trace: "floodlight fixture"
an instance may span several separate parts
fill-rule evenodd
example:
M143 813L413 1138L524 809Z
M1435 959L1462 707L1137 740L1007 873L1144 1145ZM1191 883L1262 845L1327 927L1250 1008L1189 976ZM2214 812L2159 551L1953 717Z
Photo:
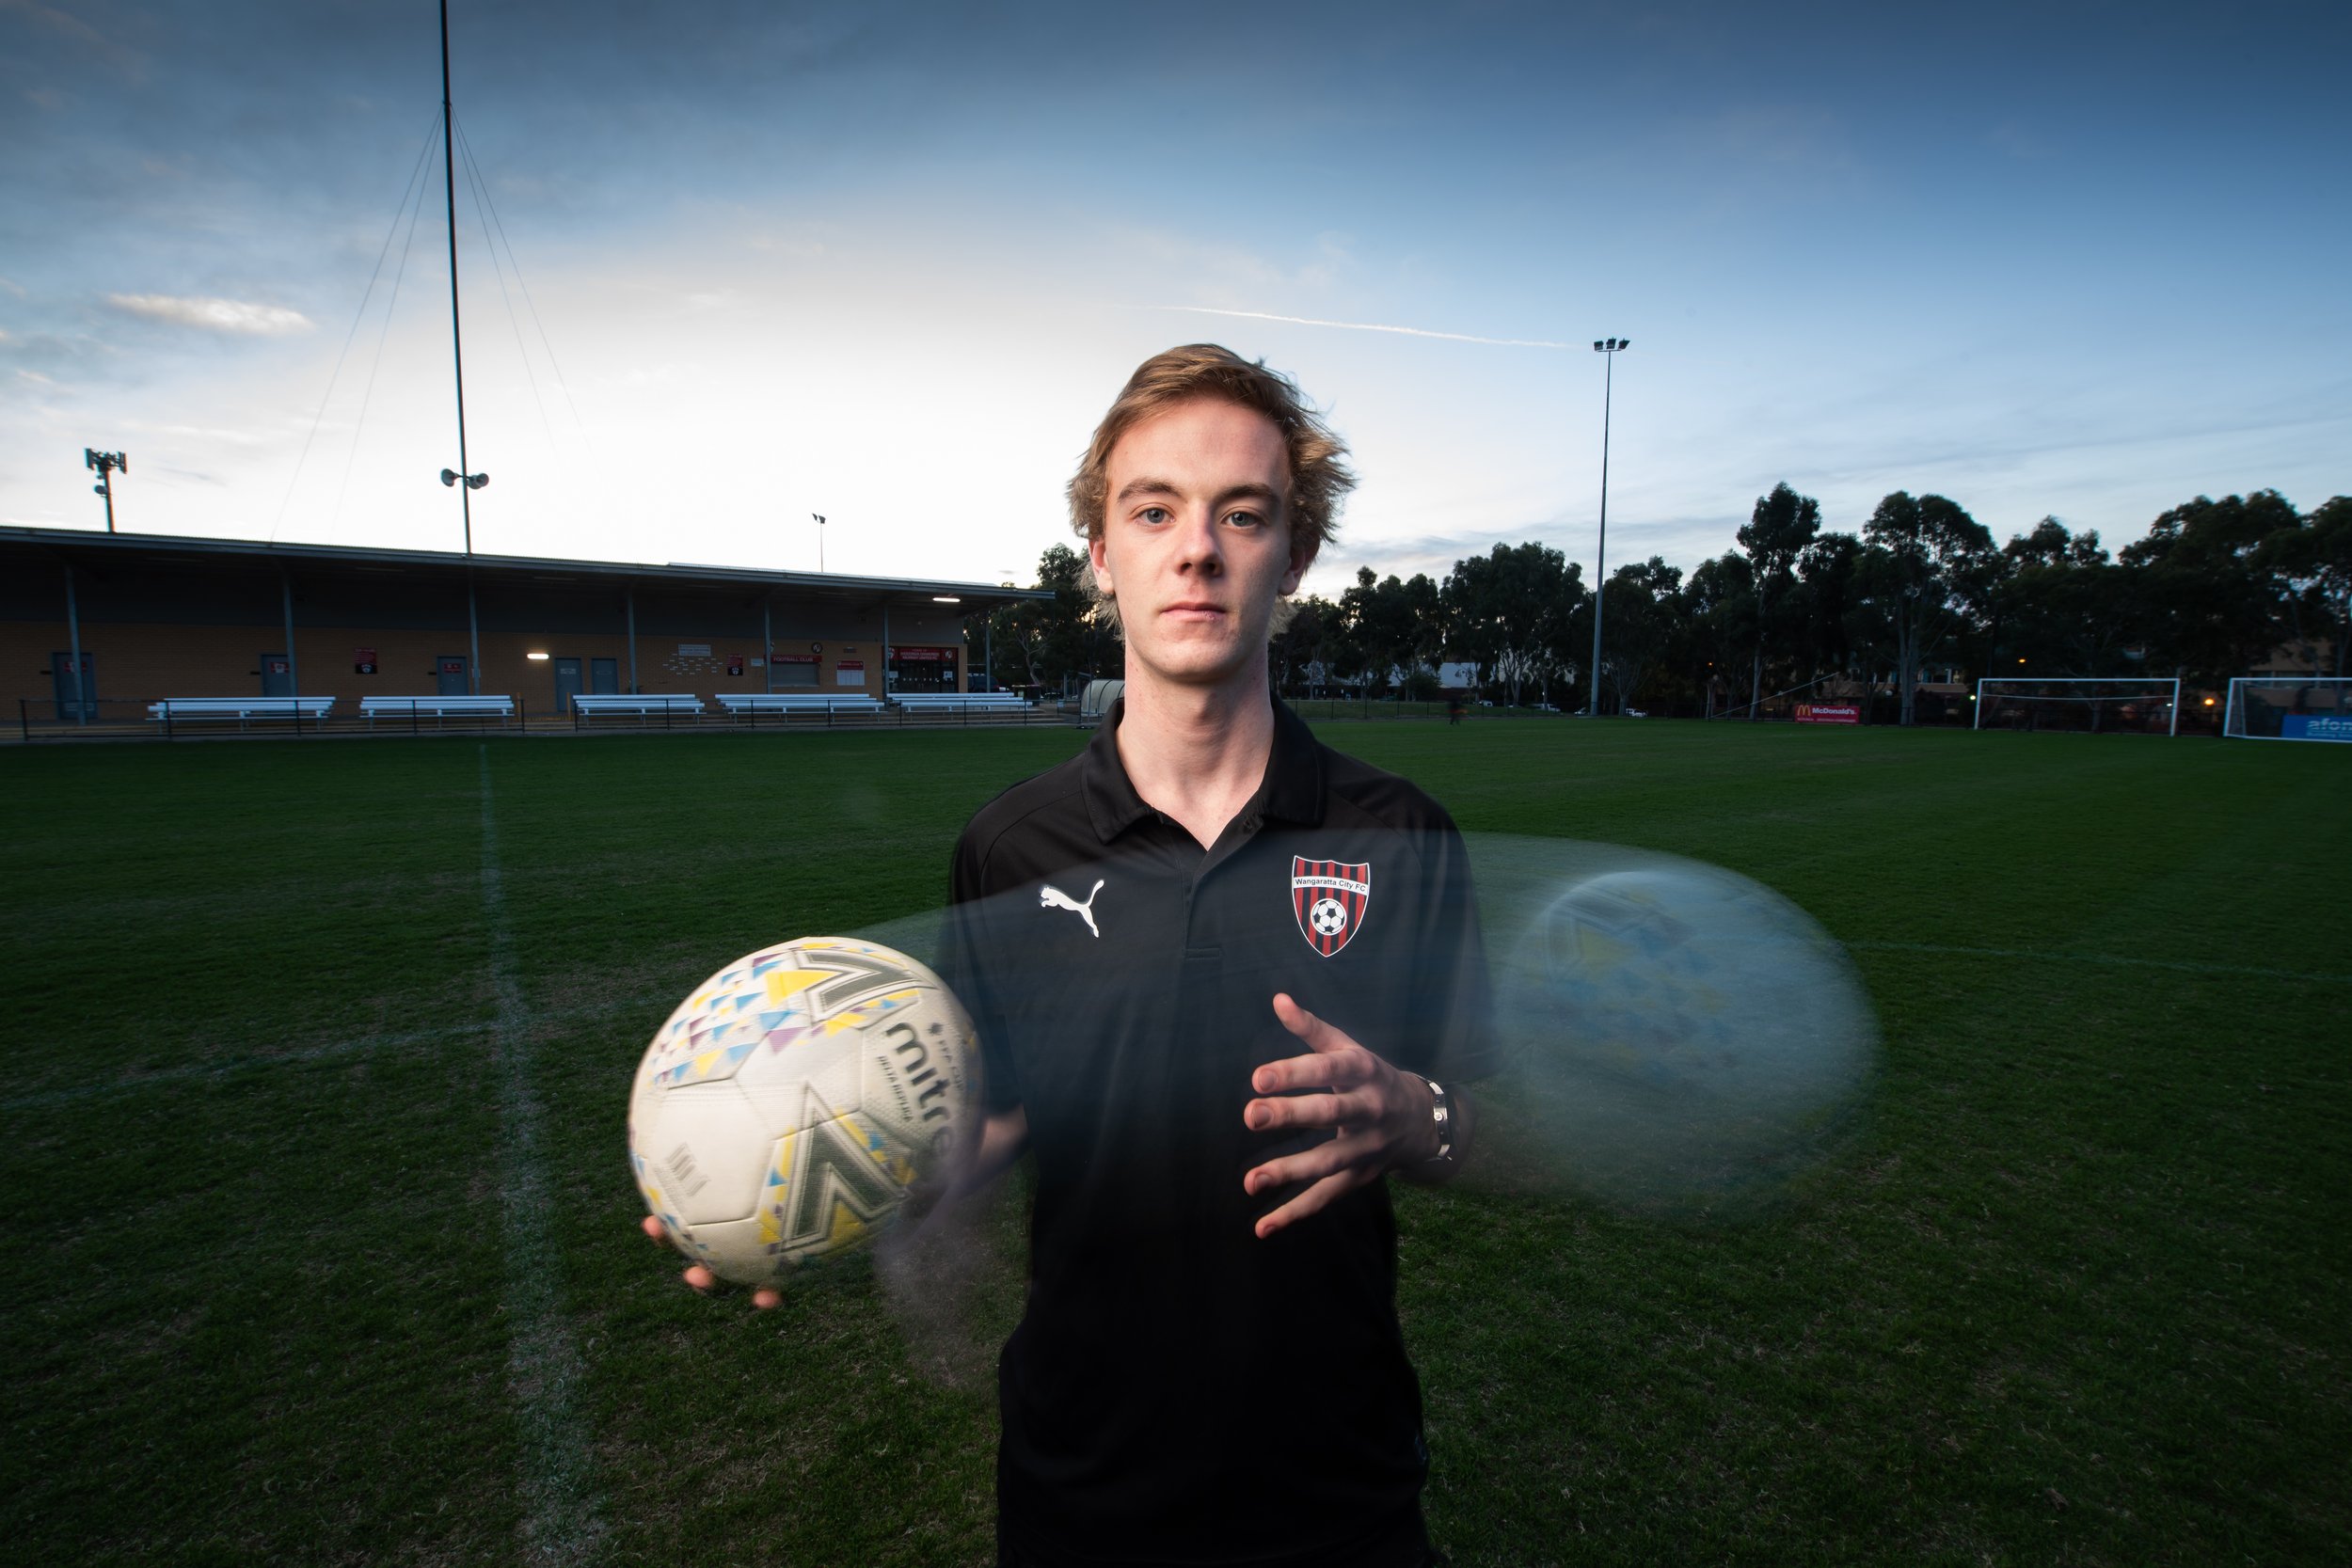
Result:
M440 481L446 486L454 486L462 477L468 489L476 490L485 487L490 479L486 472L461 476L456 470L446 467L440 471Z
M86 448L85 451L86 468L96 472L100 475L99 483L93 486L93 492L106 500L107 532L116 531L112 502L111 475L117 471L127 471L127 456L120 452L106 452Z

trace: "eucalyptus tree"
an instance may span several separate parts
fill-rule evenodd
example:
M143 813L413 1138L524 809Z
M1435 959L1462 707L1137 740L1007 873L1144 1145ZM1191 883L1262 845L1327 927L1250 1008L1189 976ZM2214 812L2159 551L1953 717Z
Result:
M1794 563L1820 531L1820 515L1818 500L1798 494L1784 482L1755 501L1750 522L1739 530L1736 537L1748 561L1755 599L1755 635L1749 719L1757 718L1766 641L1774 626L1773 614L1787 599Z
M1934 494L1915 498L1900 490L1883 498L1864 528L1864 550L1854 572L1860 601L1885 632L1892 646L1899 694L1901 725L1914 722L1920 662L1981 606L1996 569L1997 553L1989 531L1955 502Z
M2329 663L2335 677L2345 675L2348 644L2352 644L2352 497L2335 496L2290 527L2280 527L2265 537L2255 555L2256 565L2270 576L2285 608L2294 643L2315 673Z
M2120 558L2131 572L2152 660L2188 681L2215 687L2252 667L2291 635L2291 623L2280 584L2261 561L2265 540L2298 530L2302 521L2291 504L2274 489L2215 499L2201 496L2159 515L2145 537L2123 547Z
M1518 704L1524 682L1545 672L1546 661L1556 657L1565 618L1576 609L1569 591L1569 573L1562 551L1533 541L1514 546L1497 544L1488 554L1457 561L1439 592L1448 629L1448 647L1479 667L1483 679L1505 685L1511 703Z

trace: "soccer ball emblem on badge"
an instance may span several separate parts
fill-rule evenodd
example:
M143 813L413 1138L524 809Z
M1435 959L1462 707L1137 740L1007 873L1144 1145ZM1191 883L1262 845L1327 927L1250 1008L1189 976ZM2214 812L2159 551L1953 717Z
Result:
M629 1164L648 1207L680 1250L736 1284L767 1284L800 1264L856 1246L893 1217L909 1186L970 1132L978 1106L977 1048L969 1017L947 987L923 964L887 946L850 939L808 938L759 950L724 967L693 991L657 1031L637 1069L628 1113Z
M1316 901L1310 911L1310 923L1316 933L1326 936L1335 936L1344 930L1347 923L1345 908L1336 899L1326 897Z

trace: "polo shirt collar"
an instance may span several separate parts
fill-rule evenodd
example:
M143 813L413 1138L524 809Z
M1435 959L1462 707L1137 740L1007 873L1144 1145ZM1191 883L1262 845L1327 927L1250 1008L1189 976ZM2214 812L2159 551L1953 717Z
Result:
M1245 815L1311 826L1320 824L1324 814L1325 773L1321 749L1305 722L1277 698L1273 699L1275 725L1266 774ZM1124 696L1115 700L1089 744L1082 768L1082 787L1090 822L1099 840L1106 845L1136 823L1158 815L1136 791L1119 757L1115 733L1123 717Z

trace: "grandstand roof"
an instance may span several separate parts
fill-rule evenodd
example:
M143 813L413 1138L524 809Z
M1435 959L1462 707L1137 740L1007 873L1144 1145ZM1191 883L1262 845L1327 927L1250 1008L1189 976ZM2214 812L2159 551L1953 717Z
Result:
M109 559L150 565L175 562L191 567L268 564L354 569L473 572L479 575L519 575L533 582L638 584L673 588L763 589L795 597L866 607L900 604L929 607L952 597L959 614L979 613L1008 603L1052 597L1050 591L950 580L863 577L681 562L655 564L200 537L0 526L0 558L45 557L63 564L99 566Z

